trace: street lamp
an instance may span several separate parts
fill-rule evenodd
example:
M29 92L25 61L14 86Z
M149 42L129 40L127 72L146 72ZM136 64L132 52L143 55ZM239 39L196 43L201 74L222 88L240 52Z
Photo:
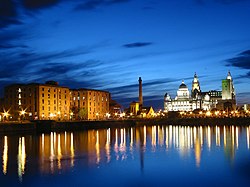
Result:
M7 121L9 114L10 116L9 111L10 110L7 111L4 110L3 115L3 121L5 117L6 119Z
M22 115L24 120L25 118L26 111L22 109L19 114L21 119L22 117Z

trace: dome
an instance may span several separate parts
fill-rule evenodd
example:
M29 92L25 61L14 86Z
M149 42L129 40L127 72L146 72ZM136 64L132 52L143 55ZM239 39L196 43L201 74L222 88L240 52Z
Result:
M164 97L168 97L169 95L167 92L164 96Z
M182 88L187 88L186 83L185 85L183 80L182 83L179 87L179 89Z

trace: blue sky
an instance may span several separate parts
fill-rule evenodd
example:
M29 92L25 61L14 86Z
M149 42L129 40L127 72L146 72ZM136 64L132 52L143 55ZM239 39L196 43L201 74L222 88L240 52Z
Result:
M244 0L104 0L0 0L0 91L5 86L12 83L43 82L50 80L58 81L60 85L67 86L71 88L83 88L102 89L110 91L113 99L121 103L124 107L128 107L130 102L138 99L138 77L141 76L143 81L143 93L145 105L151 105L158 109L163 108L163 96L167 91L173 98L182 80L191 88L191 81L196 71L200 81L202 91L221 90L221 80L225 78L229 69L233 77L236 90L238 104L250 103L250 90L249 86L250 66L250 0Z

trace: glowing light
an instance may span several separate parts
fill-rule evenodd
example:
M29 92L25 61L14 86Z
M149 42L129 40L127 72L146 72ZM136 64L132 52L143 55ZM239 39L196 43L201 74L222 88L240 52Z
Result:
M133 129L131 127L131 130L130 143L131 148L133 145Z
M169 139L168 133L169 135L168 127L166 127L166 141L165 139L166 148L168 148L169 144L168 137Z
M110 151L110 128L109 128L106 133L107 133L106 143L105 148L107 160L107 162L110 162L111 158Z
M58 169L61 169L61 157L62 159L61 147L60 134L58 134L57 150L58 154Z
M25 110L21 110L20 113L20 115L25 115L26 113L26 111Z
M249 150L250 145L249 132L249 128L248 126L246 131L247 139L247 147Z
M144 132L143 130L144 140L143 145L146 146L146 141L147 137L146 130L146 126L144 126Z
M207 131L207 142L209 150L210 150L211 144L211 131L210 126L208 126Z
M6 175L7 174L7 170L8 158L8 141L7 136L4 136L4 144L3 159L3 174Z
M236 127L236 147L238 150L238 127Z
M151 140L152 147L155 147L156 145L156 126L153 126L152 129L152 142Z
M224 137L224 148L226 145L226 129L225 125L223 129Z
M75 157L74 148L73 135L73 133L71 133L70 141L70 145L71 159L71 165L73 168L74 164L74 155Z
M220 128L216 126L216 146L220 146Z
M96 150L96 163L99 164L100 160L100 153L99 138L99 133L97 129L96 134L96 142L95 146Z
M206 116L211 116L211 112L209 111L207 111L206 114Z
M19 138L18 154L17 163L18 161L18 172L19 180L22 181L22 175L24 174L25 170L26 159L25 144L25 138L23 137L21 138Z

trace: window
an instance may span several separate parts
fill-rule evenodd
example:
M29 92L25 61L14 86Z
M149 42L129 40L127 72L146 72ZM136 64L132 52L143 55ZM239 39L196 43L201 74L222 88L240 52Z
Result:
M67 101L65 101L65 105L67 105Z
M44 91L44 88L42 88L42 91Z
M56 110L56 106L54 106L54 110Z
M44 106L42 106L42 110L44 110Z
M50 105L50 100L48 100L48 105Z
M44 104L44 99L42 99L42 104Z
M54 94L54 98L56 98L56 94Z
M48 92L50 92L50 88L48 88Z
M50 94L48 94L48 98L50 98Z
M56 104L56 100L54 100L54 104Z
M42 97L44 97L44 93L43 92Z
M50 105L48 108L48 111L50 111Z

